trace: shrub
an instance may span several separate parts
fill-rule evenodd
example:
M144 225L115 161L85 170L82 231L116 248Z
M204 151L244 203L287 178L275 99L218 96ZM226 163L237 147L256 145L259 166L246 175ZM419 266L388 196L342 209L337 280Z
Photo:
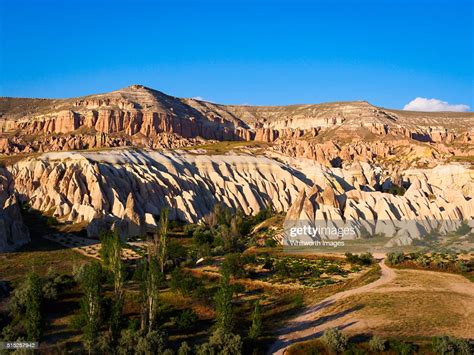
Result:
M190 274L184 272L180 269L175 269L171 274L170 287L173 291L178 292L183 295L188 295L194 293L201 285L203 282Z
M167 250L168 256L168 260L175 266L179 265L180 260L185 260L187 257L187 249L181 244L174 240L170 240L168 244L168 248Z
M400 355L410 355L416 352L416 348L413 344L401 342L400 341L392 340L394 341L390 341L390 349Z
M184 330L193 328L196 325L198 318L197 316L192 309L187 309L180 313L176 320L176 324L179 329Z
M342 274L344 273L342 269L337 265L332 264L327 267L326 272L329 274Z
M255 304L254 309L252 316L252 322L251 326L249 330L249 338L253 339L257 339L260 335L262 331L262 320L260 306L259 302L258 300Z
M470 345L468 341L462 339L458 339L453 337L443 336L438 337L434 337L432 340L432 348L434 353L441 355L453 355L457 354L462 355L470 355L472 350L473 350Z
M373 255L369 252L368 252L358 255L350 253L345 253L346 258L348 262L352 264L363 265L371 265L374 261Z
M455 234L461 236L468 234L471 230L470 226L464 221L462 221L459 227L456 229Z
M257 224L262 222L274 215L274 210L272 206L271 205L267 205L264 209L261 210L254 216L253 221L254 224Z
M178 355L190 355L191 353L191 349L187 342L185 340L180 346L178 350Z
M277 275L281 277L288 277L292 275L292 271L288 264L288 260L284 259L280 260L275 264L274 269Z
M202 246L206 244L210 245L213 243L214 239L210 230L203 226L200 226L194 230L193 235L193 240L194 244L198 246Z
M463 272L468 272L470 271L470 267L468 265L465 261L459 260L461 261L456 262L456 267L458 271Z
M38 341L42 335L43 321L43 316L42 307L44 302L43 281L35 272L29 272L25 279L14 291L8 305L10 314L14 320L20 322L26 331L27 339L33 341Z
M323 336L323 341L330 350L337 352L342 352L346 350L347 348L348 343L348 339L346 335L345 335L340 331L336 328L331 328L326 330L325 329Z
M278 243L277 242L275 239L271 238L266 238L264 244L265 247L267 247L271 248L276 247Z
M135 350L138 339L138 334L133 330L129 329L121 331L121 336L119 341L119 345L117 350L118 354L123 355L129 355L135 354Z
M224 260L222 264L222 272L235 277L240 278L245 277L246 275L244 259L243 260L242 254L238 253L231 253L226 255Z
M369 347L371 351L376 352L380 352L385 351L386 347L386 340L383 339L377 336L373 336L369 342Z
M360 261L362 265L370 265L374 262L374 258L372 254L369 252L368 252L361 254L359 257Z
M193 236L194 231L197 229L197 225L193 224L188 224L184 226L183 231L185 235L189 237Z
M216 329L209 339L208 343L203 344L197 348L196 354L215 354L238 355L242 355L242 341L240 336L220 329Z
M141 354L160 354L164 352L165 345L167 340L166 333L159 331L150 331L147 335L139 338L136 347L136 353Z
M401 251L397 252L392 252L387 254L387 260L390 264L395 265L402 263L405 259L405 254Z
M396 196L402 196L405 194L406 190L403 186L392 185L386 192Z

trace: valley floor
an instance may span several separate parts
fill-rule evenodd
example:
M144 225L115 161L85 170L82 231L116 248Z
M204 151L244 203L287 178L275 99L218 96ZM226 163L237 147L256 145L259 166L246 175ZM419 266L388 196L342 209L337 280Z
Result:
M393 270L381 262L382 275L380 279L358 288L338 293L306 309L281 330L278 338L269 352L281 354L293 344L310 340L320 337L326 329L336 327L350 335L362 334L389 337L430 337L436 335L450 335L458 337L470 338L474 337L474 283L459 275L421 270Z

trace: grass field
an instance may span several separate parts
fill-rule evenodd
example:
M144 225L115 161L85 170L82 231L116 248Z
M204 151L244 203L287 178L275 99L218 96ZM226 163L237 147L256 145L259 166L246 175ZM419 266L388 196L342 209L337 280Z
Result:
M393 282L379 287L370 292L352 296L338 302L324 311L323 315L333 314L356 307L358 310L341 320L341 324L349 322L354 323L345 330L350 334L365 333L375 334L387 337L400 337L413 336L428 337L436 335L449 335L466 338L474 338L474 287L474 283L459 275L428 271L412 270L396 270L397 276Z

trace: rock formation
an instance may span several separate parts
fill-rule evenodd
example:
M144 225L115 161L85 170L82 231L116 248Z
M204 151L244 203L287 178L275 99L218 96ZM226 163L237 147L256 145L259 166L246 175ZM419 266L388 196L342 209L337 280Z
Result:
M54 211L53 215L62 221L75 223L88 222L88 233L96 237L102 227L116 222L125 235L136 235L144 233L144 220L153 221L163 207L170 207L170 217L194 223L211 211L215 203L221 202L235 209L239 208L248 214L256 213L270 202L280 211L285 211L306 183L281 164L265 157L240 156L220 156L194 155L172 152L166 154L150 151L115 150L95 153L46 153L40 156L23 160L13 165L9 169L14 178L15 187L22 197L30 203L33 208L42 211Z
M445 233L455 231L463 221L469 221L472 229L474 222L474 171L460 165L448 165L425 170L419 169L406 170L403 174L403 179L409 186L403 196L399 196L375 190L370 184L364 183L374 179L362 171L359 175L364 177L353 182L328 178L302 191L286 214L285 230L306 225L323 230L314 238L319 239L351 239L364 237L364 233L371 235L378 234L387 237L387 246L411 244L415 239L420 239L434 231ZM351 228L354 232L341 235L334 235L328 227Z
M3 168L0 168L0 252L12 251L29 242L30 238L28 230L23 222L20 208L17 197L12 188L12 183L9 172Z
M328 103L311 105L272 106L221 105L200 100L177 98L140 85L133 85L113 92L70 99L38 99L0 98L0 151L6 166L3 176L0 249L12 250L29 239L21 219L16 196L38 210L54 214L62 223L84 223L90 236L97 236L102 229L118 229L123 236L139 235L156 228L156 217L163 207L170 207L172 218L197 222L218 202L251 214L271 202L278 211L288 212L287 225L300 221L331 223L341 221L354 226L360 231L390 235L390 244L406 244L435 228L444 231L452 230L464 219L472 219L472 171L465 166L450 164L456 159L469 161L474 154L474 113L429 113L391 110L373 106L365 101ZM224 155L207 155L203 147L186 153L179 148L212 145L218 141L248 141L247 147ZM386 193L403 185L409 188L402 197Z

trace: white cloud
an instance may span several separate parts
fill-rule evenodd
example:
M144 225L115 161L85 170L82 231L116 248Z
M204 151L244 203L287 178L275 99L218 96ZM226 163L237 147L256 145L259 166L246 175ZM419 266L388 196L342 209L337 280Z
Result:
M467 105L461 104L449 104L448 102L437 99L430 99L418 97L413 100L404 106L403 110L417 111L434 112L444 111L461 112L466 112L471 108Z

